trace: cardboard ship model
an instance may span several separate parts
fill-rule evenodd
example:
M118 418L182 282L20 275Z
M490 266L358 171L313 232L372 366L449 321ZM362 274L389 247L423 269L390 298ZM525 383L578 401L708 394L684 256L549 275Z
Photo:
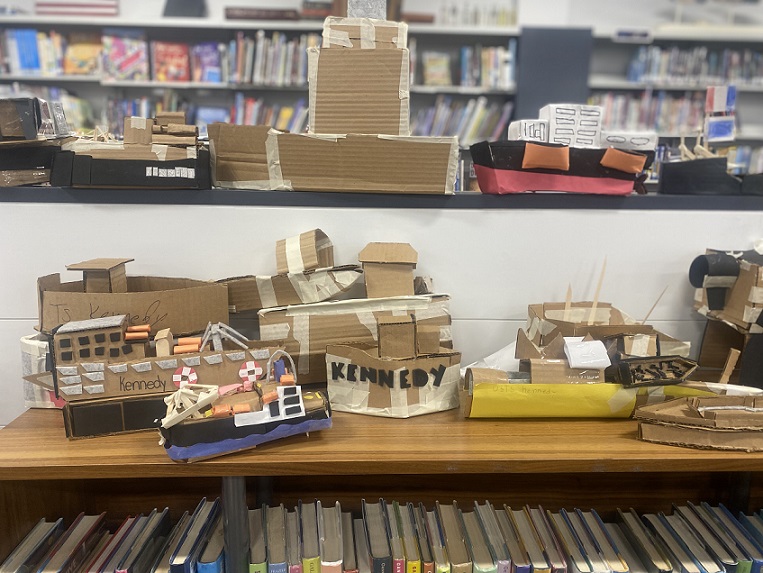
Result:
M602 132L602 107L576 104L549 104L540 110L540 119L513 121L509 128L509 141L482 142L472 145L470 149L479 186L483 193L500 194L542 191L613 195L627 195L635 191L644 193L645 170L653 163L657 136L652 132Z
M174 393L164 399L168 408L160 426L161 442L170 458L176 461L190 462L253 448L264 443L290 436L330 428L332 424L331 411L326 394L321 391L308 392L296 385L296 370L292 359L284 350L278 350L271 355L264 369L254 362L242 366L239 382L225 386L200 384L194 379L180 386Z
M663 403L639 407L633 416L639 421L639 438L646 441L670 445L708 449L756 451L763 451L763 397L759 394L751 396L686 397Z
M320 392L304 392L296 384L296 372L289 356L276 346L249 340L223 323L209 324L203 335L196 337L174 337L168 328L161 330L151 339L151 325L128 326L126 314L65 323L53 333L51 347L52 372L27 377L40 384L50 377L55 393L67 401L62 411L68 437L80 437L149 429L164 426L163 442L171 458L179 460L211 456L246 448L287 435L330 426L330 413L326 397ZM228 424L213 421L199 434L185 424L186 418L208 412L215 418L252 414ZM289 360L290 366L276 359L282 355ZM280 415L272 409L280 405Z

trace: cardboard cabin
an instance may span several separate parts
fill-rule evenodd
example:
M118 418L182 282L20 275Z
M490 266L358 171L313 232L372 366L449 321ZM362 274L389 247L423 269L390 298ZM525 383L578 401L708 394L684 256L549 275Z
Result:
M97 258L66 266L67 270L74 271L82 271L84 282L84 292L91 293L123 293L127 292L127 282L125 264L135 260L131 258Z
M90 361L112 361L122 359L128 360L134 358L138 358L140 354L133 354L135 347L124 340L128 325L126 314L79 321L71 321L61 326L54 334L54 352L56 364L61 365L73 364Z
M276 241L276 261L278 274L295 273L321 268L328 268L334 266L333 244L327 235L320 229L313 229L296 236Z
M408 243L393 243L371 242L359 254L359 260L362 264L365 277L367 298L378 298L392 296L414 295L414 278L413 273L417 263L417 253Z

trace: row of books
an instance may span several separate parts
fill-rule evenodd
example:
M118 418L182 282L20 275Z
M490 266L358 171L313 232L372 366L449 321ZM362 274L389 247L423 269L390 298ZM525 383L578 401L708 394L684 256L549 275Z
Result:
M300 99L293 105L284 105L277 103L269 104L260 98L245 97L242 93L238 92L235 97L235 101L230 114L230 122L240 125L268 125L282 131L288 131L296 133L304 132L307 128L308 114L308 106L304 99Z
M646 90L639 95L609 92L596 94L589 99L589 104L603 106L602 128L606 129L643 130L653 130L666 135L695 135L704 125L705 94L701 92L688 93L681 95L676 95L663 91Z
M509 90L513 86L516 63L516 39L511 38L507 46L477 46L466 45L459 48L458 52L438 50L424 50L421 54L421 69L419 77L417 68L418 55L415 40L411 41L411 56L412 84L419 83L420 76L422 85L431 86L447 86L458 85L466 87L481 87L486 89Z
M269 37L261 29L252 38L239 31L231 42L205 42L194 44L178 42L148 41L141 30L105 28L102 35L72 33L67 36L54 31L45 32L34 29L6 29L0 33L0 73L37 76L83 75L101 77L105 80L164 81L190 81L223 84L237 84L241 83L272 86L305 86L307 82L307 57L306 48L320 45L320 35L312 33L290 38L277 30Z
M435 506L382 500L370 502L363 500L360 514L344 511L340 504L302 503L291 509L281 504L247 509L248 532L239 532L249 543L249 573L746 573L759 573L763 567L763 518L759 513L734 515L724 505L696 504L673 505L672 511L640 514L633 510L618 510L615 519L606 521L594 510L546 510L528 505L520 508L475 502L471 505L435 502ZM79 515L67 529L62 520L39 522L0 566L0 573L223 573L225 560L224 529L220 501L203 499L192 513L186 512L173 524L167 509L125 518L112 533L106 528L106 515Z
M680 48L676 46L665 48L653 45L639 47L634 54L628 66L627 79L634 82L657 82L706 85L715 83L760 84L763 79L763 53L748 49L732 49L714 50L704 46L689 48Z
M58 76L62 74L75 75L96 75L100 73L101 40L99 35L84 33L73 33L68 36L52 31L46 32L28 28L18 29L11 28L0 31L0 72L18 75L27 75Z
M421 108L411 119L411 135L432 136L458 136L460 145L465 148L478 141L505 139L513 106L512 102L499 103L495 102L488 102L488 98L482 96L470 99L465 102L461 99L440 94L436 99L433 106Z

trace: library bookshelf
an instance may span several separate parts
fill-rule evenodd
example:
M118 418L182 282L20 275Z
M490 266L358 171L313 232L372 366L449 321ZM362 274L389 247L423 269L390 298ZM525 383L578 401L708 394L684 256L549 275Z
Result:
M595 508L609 518L617 507L632 507L641 512L668 511L672 502L696 501L721 502L737 510L751 511L763 506L763 454L701 450L651 444L637 440L637 423L631 420L519 419L467 420L456 410L403 420L334 413L333 428L306 436L295 436L248 451L193 464L172 463L158 444L158 432L147 432L70 441L65 438L60 411L29 410L0 431L0 558L4 558L38 519L62 516L69 520L81 511L104 512L116 522L128 515L168 505L175 516L195 506L201 496L222 496L227 524L244 523L245 509L261 503L282 503L291 508L301 499L340 500L343 509L358 511L361 498L420 501L431 507L435 500L469 503L485 499L514 506L531 504L554 510L563 507ZM232 551L233 573L245 572L245 553ZM225 537L232 548L239 533L232 525Z

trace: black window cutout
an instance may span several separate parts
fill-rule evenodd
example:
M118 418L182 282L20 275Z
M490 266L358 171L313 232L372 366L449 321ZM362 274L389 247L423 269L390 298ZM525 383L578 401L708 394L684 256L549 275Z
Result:
M297 396L292 396L284 398L283 403L284 401L284 405L288 406L296 404L298 405L299 403L299 397Z
M111 348L109 351L109 353L110 357L115 358L119 357L120 356L120 352L118 348Z
M126 345L124 345L121 347L122 353L126 355L132 353L132 346L128 344Z
M89 345L90 343L90 338L87 336L80 336L79 338L78 336L78 341L79 345Z
M90 350L88 349L80 349L79 354L80 358L89 358L90 356Z
M72 361L73 357L73 353L71 351L61 352L61 360L64 361Z
M96 347L94 351L95 355L98 356L104 356L105 354L105 347Z
M279 403L274 401L274 402L269 403L270 416L272 417L276 417L278 416L280 411L279 404Z
M114 332L110 333L109 338L111 342L120 342L122 337L120 332Z
M99 333L94 335L94 341L97 343L103 343L107 340L104 333Z
M59 340L59 347L62 348L71 348L71 339L67 338L62 338L60 339Z
M299 406L290 406L285 409L285 415L290 415L297 414L301 413L301 410Z
M295 386L290 386L292 387L288 387L284 388L283 392L285 396L296 395L297 391L297 390Z

